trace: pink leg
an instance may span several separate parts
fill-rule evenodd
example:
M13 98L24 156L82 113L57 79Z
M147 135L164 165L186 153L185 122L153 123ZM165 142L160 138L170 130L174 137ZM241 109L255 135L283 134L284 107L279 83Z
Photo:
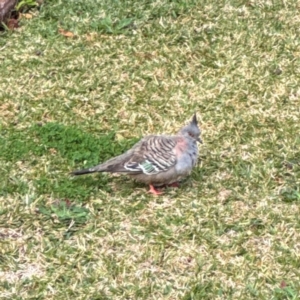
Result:
M163 194L163 193L157 190L156 190L154 186L150 184L150 190L147 192L154 194L154 195L158 195Z
M173 183L166 185L169 187L175 187L179 188L180 185L179 182L173 182Z

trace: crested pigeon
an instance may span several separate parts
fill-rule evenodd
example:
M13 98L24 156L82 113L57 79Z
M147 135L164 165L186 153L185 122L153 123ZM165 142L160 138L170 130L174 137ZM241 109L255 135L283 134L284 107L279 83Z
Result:
M161 186L170 185L176 185L179 180L189 174L197 162L198 154L197 142L202 142L200 138L201 131L198 126L196 113L189 124L181 128L176 135L150 135L143 138L124 154L114 157L103 163L87 169L73 171L71 175L79 175L97 172L121 173L129 175L136 180L143 183L148 184L150 188L149 192L156 195L162 194L156 188Z

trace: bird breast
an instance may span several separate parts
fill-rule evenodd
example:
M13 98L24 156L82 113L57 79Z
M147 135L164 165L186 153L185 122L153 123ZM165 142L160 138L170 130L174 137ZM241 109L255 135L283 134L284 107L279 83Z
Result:
M189 139L185 139L183 138L178 141L175 149L177 158L176 170L179 176L180 175L186 175L191 172L192 168L196 165L198 156L198 148L195 140Z

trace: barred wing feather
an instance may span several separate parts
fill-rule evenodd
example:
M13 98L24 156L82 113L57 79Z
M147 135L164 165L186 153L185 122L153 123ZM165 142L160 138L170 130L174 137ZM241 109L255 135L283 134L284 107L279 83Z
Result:
M162 136L147 136L133 148L133 153L129 161L124 164L124 168L130 172L128 173L143 173L147 175L152 175L167 171L176 164L177 159L174 151L173 151L176 145L176 141L172 137Z

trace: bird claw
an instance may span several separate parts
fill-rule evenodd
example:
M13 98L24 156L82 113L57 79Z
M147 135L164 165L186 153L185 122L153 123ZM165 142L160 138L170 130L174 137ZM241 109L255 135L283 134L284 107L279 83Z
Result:
M163 192L156 190L154 186L152 185L150 185L150 191L149 189L148 193L152 193L152 194L157 196L158 195L164 194L163 193Z
M163 192L158 190L152 185L150 185L150 190L147 192L157 196L158 195L164 194L163 193ZM160 187L177 187L178 189L179 185L179 182L172 182L174 183L164 185Z

